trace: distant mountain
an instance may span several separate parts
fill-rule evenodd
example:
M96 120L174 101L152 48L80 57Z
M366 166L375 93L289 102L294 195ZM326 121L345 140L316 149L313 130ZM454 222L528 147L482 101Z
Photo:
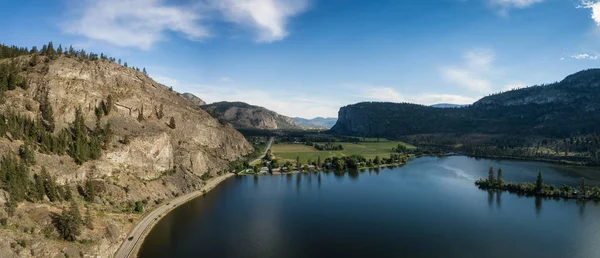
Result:
M194 104L194 105L198 106L202 106L206 104L206 102L201 99L193 94L189 93L184 93L180 95Z
M461 107L468 106L468 104L454 104L444 103L441 103L437 104L430 105L431 107L440 108L457 108Z
M292 119L286 116L281 115L275 112L262 107L250 105L242 102L218 102L211 104L202 106L203 109L220 121L228 123L237 128L273 129L301 129L301 127Z
M324 129L328 129L334 126L338 118L329 118L319 117L311 119L307 119L298 117L293 117L292 119L300 126L304 128Z
M388 137L395 138L407 135L439 133L467 134L471 133L507 135L559 137L566 137L600 132L600 73L600 69L590 69L568 76L563 81L546 85L529 87L492 95L481 99L473 104L462 108L441 108L405 103L385 103L367 102L341 107L338 120L331 132L347 135Z

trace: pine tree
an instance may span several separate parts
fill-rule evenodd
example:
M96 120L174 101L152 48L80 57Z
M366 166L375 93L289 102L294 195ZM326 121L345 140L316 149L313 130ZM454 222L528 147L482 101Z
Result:
M78 164L82 164L88 160L90 155L88 140L88 134L87 129L81 108L79 106L76 110L75 120L72 125L72 134L74 136L70 149L69 147L70 156L73 157Z
M26 144L21 145L19 149L19 157L20 155L22 161L27 165L30 166L35 164L35 155L33 151L30 147L28 143L24 143Z
M144 66L143 71L144 75L148 75L146 70Z
M162 119L164 117L163 104L160 104L158 111L157 110L156 115L158 119Z
M42 96L42 98L40 101L40 110L41 114L42 122L44 126L48 132L53 132L55 128L55 124L53 114L53 110L49 100L49 93L47 89L46 89Z
M504 181L503 180L503 172L502 168L499 168L497 172L497 181L500 186L502 185Z
M495 181L495 177L494 173L495 175L494 168L491 166L490 166L488 174L488 180L490 184L491 184L495 183L496 179Z
M72 199L72 193L71 188L67 185L63 185L63 190L64 194L63 199L66 201L71 201Z
M62 46L60 43L59 46L57 49L57 53L59 56L63 54L63 51Z
M320 156L318 156L317 163L317 168L321 168L321 160Z
M42 170L40 174L42 181L43 179L44 187L44 192L51 202L59 201L59 197L56 184L54 179L50 176L45 167L42 167Z
M171 129L175 129L176 127L175 121L174 117L171 117L170 119L169 126Z
M42 201L44 196L45 196L45 189L44 182L41 176L36 174L34 177L35 191L33 191L34 193L34 199L39 200L37 201Z
M538 192L542 190L543 188L543 180L542 173L540 172L538 172L538 175L536 181L536 189Z
M111 112L113 108L113 102L112 95L109 94L107 98L106 104L102 107L104 107L104 112L107 116L110 115Z
M88 178L85 183L85 194L84 199L88 202L93 202L96 196L96 192L94 187L93 184L92 180Z
M69 209L64 209L61 215L59 216L57 226L58 231L62 239L69 241L75 241L77 237L81 234L81 227L82 221L81 216L78 205L75 201L72 201Z

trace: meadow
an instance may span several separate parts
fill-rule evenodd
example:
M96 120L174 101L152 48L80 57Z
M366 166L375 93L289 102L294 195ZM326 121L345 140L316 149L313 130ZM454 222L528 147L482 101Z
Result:
M290 144L286 143L274 144L271 149L272 154L280 161L286 161L295 162L297 157L299 157L301 162L305 163L309 160L314 161L319 157L323 160L328 157L339 157L355 155L359 155L371 160L377 156L382 157L389 157L390 154L395 153L392 149L397 147L398 144L403 144L409 148L413 148L415 147L402 142L388 141L383 141L381 142L363 142L355 143L345 142L339 143L337 142L333 145L342 144L344 149L344 150L319 151L313 147L302 144Z

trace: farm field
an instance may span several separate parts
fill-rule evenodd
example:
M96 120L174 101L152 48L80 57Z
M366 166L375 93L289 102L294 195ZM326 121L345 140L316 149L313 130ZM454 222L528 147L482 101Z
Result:
M413 148L415 147L402 142L388 141L381 142L367 142L351 143L347 142L339 143L334 143L334 145L341 144L345 150L335 151L320 151L311 146L309 146L302 144L274 144L271 149L273 155L281 162L289 161L294 162L296 161L296 157L300 157L301 162L305 163L309 160L314 161L320 156L322 161L323 160L328 157L339 157L355 155L360 155L368 159L372 159L377 156L382 157L386 157L395 152L391 150L399 144L403 144L409 148Z

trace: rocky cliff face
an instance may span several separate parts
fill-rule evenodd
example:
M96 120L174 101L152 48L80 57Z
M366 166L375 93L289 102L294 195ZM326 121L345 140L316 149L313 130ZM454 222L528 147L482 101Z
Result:
M95 108L110 95L114 104L113 112L99 120L100 127L110 123L114 132L114 137L99 159L77 165L70 156L35 153L36 164L31 167L32 173L39 173L42 167L46 168L59 184L65 184L76 193L86 180L92 180L99 191L95 201L88 205L94 215L94 229L85 229L79 238L90 242L84 245L56 240L56 234L53 230L51 214L59 214L66 204L61 202L20 203L14 216L8 219L8 227L0 227L0 257L55 257L67 254L72 257L78 256L111 257L141 215L126 211L132 203L144 200L144 209L150 209L156 204L200 187L204 181L201 176L206 173L215 175L224 171L230 162L250 152L252 147L239 132L230 126L222 125L194 103L151 79L143 73L102 59L94 61L79 61L75 58L59 57L54 61L42 56L36 65L29 65L30 56L22 56L12 60L0 59L0 64L13 61L21 70L20 74L27 80L29 86L26 90L19 88L6 92L4 103L0 104L0 113L11 111L37 120L39 116L39 101L46 90L53 110L57 133L74 121L76 108L82 107L87 127L94 128L96 123ZM16 153L23 142L2 138L0 142L0 154ZM0 191L0 201L7 199L6 192ZM172 117L176 125L174 129L168 126ZM26 241L25 245L13 245L19 240ZM1 209L0 218L6 216Z
M193 94L189 93L184 93L180 95L194 104L194 105L198 106L202 106L206 104L206 102L201 99Z
M292 119L269 110L262 107L255 106L240 102L219 102L203 106L204 109L220 121L231 124L233 127L240 128L271 129L300 129L301 127Z
M492 95L481 99L472 105L458 108L437 108L405 103L360 103L340 108L338 121L330 132L357 136L388 137L395 138L413 134L446 133L465 134L474 133L556 137L566 137L574 135L595 133L600 131L597 126L600 122L600 70L594 69L580 72L570 76L559 82L547 85L535 86Z

